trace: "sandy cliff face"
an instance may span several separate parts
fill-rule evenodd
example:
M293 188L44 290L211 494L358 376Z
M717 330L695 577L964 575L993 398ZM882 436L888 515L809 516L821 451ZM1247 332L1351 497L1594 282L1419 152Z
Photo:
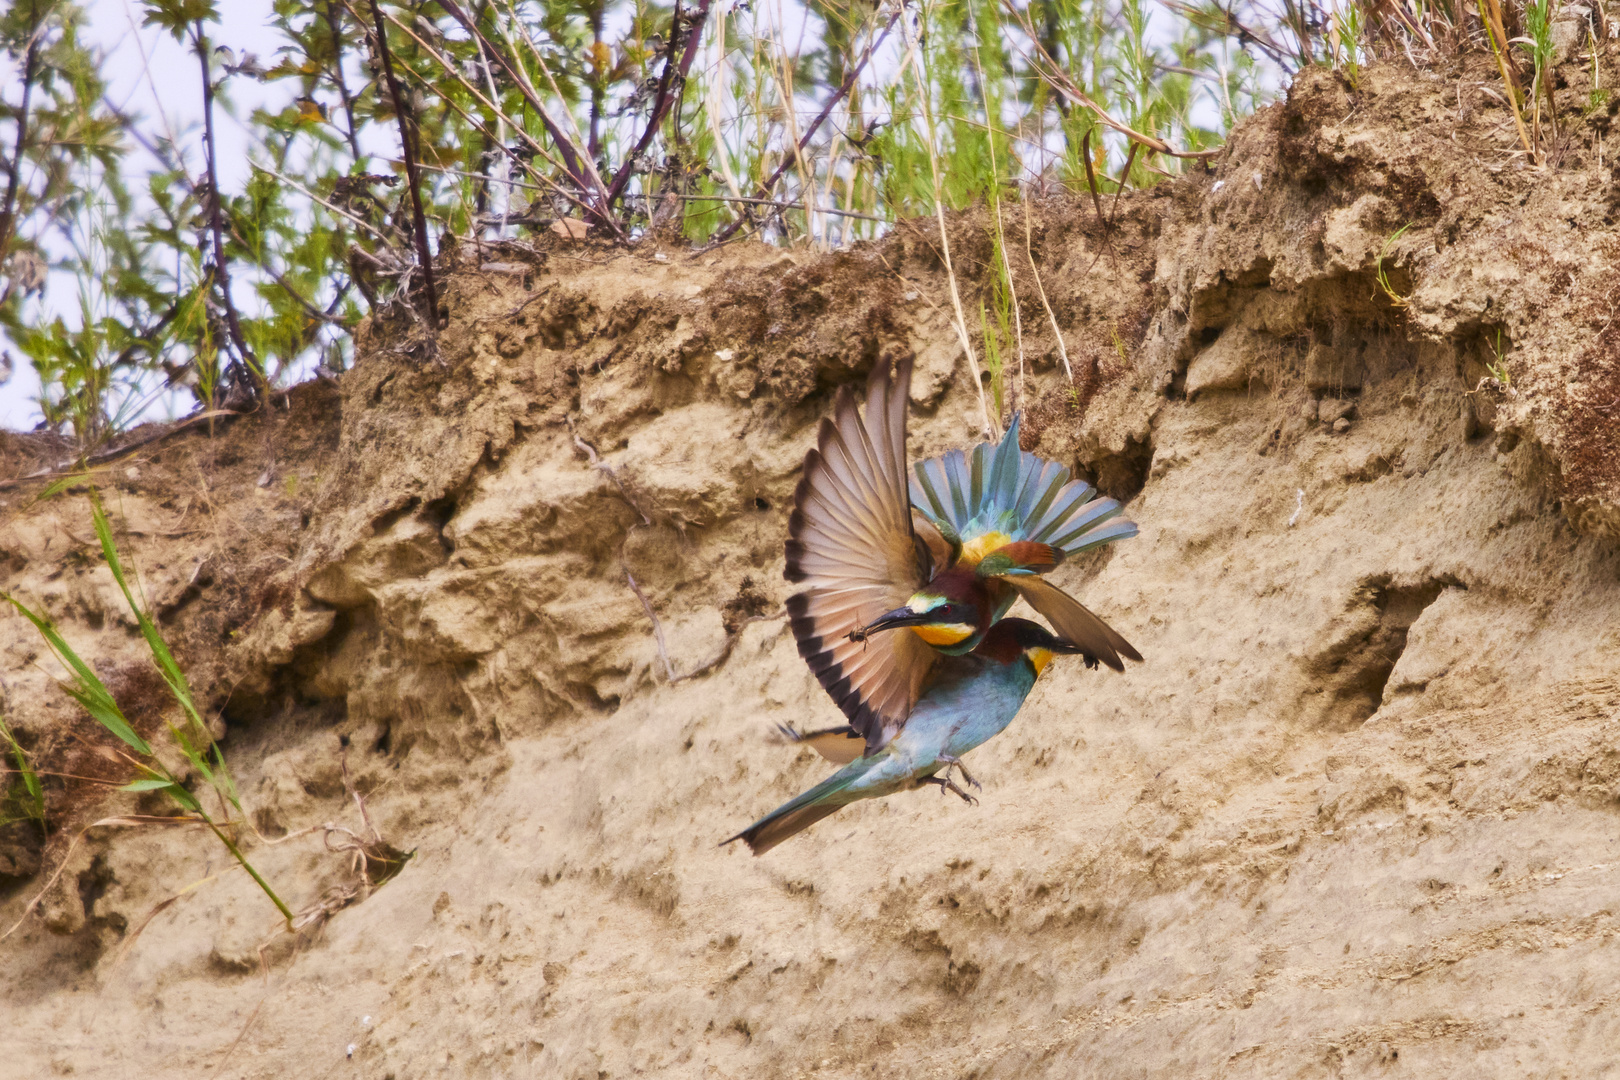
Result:
M917 792L849 809L759 860L717 842L829 771L772 730L838 721L778 617L786 516L800 461L836 386L897 355L916 356L912 448L919 456L976 439L978 403L945 313L937 231L907 223L886 242L828 256L734 247L696 258L579 246L456 253L439 363L409 354L394 328L371 327L354 372L293 393L287 409L155 443L101 477L154 607L221 724L256 829L249 853L297 907L356 891L348 855L325 849L321 823L363 829L342 777L345 763L380 833L416 856L400 876L293 938L275 936L274 911L203 834L163 827L81 829L131 804L82 780L52 779L52 839L13 824L4 835L4 997L12 1058L31 1075L413 1076L1031 1076L1602 1075L1620 1069L1620 920L1620 421L1610 176L1591 147L1608 116L1588 117L1554 169L1524 170L1499 152L1498 111L1477 84L1375 69L1355 93L1321 74L1243 128L1210 173L1124 200L1106 232L1086 202L1037 204L1019 284L1026 338L1026 447L1078 466L1123 499L1142 534L1060 572L1148 658L1122 676L1054 662L1010 730L974 754L981 806ZM150 729L163 704L75 496L34 505L27 487L1 492L0 585L48 608ZM39 645L12 619L0 644L6 716L56 772L116 779L121 766L55 689ZM969 214L952 224L953 253L972 283L986 274L986 220ZM1034 265L1065 337L1072 383L1039 304ZM54 448L12 437L3 451L19 472Z

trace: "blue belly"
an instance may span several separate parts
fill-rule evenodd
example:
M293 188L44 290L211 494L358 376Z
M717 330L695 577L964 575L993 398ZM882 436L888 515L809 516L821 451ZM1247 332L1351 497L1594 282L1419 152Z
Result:
M1011 664L988 663L973 677L954 680L934 687L919 700L905 727L887 749L895 758L895 766L914 776L923 777L938 771L942 757L959 757L1003 731L1015 717L1035 682L1035 672L1028 662L1022 659Z

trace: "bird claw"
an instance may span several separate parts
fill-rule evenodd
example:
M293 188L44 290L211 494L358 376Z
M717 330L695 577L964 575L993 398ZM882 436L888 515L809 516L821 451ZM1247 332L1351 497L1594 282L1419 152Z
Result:
M942 798L947 790L957 795L971 805L978 806L979 800L962 789L947 777L936 777L929 777L925 782L938 785L941 789Z
M959 759L953 758L948 758L945 774L948 777L952 768L960 771L963 780L977 791L983 791L982 786L968 771Z

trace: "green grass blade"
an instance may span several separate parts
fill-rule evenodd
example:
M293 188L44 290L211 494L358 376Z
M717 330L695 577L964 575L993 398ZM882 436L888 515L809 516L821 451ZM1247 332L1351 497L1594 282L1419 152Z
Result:
M35 498L35 502L43 502L75 486L89 482L90 476L89 472L76 472L58 478L45 487Z
M187 716L191 734L174 725L169 725L177 744L188 761L206 782L220 790L237 810L242 810L236 787L224 764L206 724L196 707L186 677L158 629L135 597L117 550L110 524L97 493L92 489L90 498L94 528L110 570L137 622L157 666L170 692ZM214 748L214 763L209 763L207 748Z
M74 673L78 680L77 684L68 687L68 692L105 728L143 756L152 756L151 746L134 731L105 685L95 673L71 648L49 620L35 613L10 594L0 594L37 628L60 661Z
M28 798L24 808L28 817L44 823L45 809L43 791L37 773L29 761L25 752L4 721L0 718L0 735L9 745Z
M128 792L142 792L172 788L177 786L173 781L166 778L154 777L136 780L122 786L118 790Z
M139 625L162 675L179 703L194 723L203 726L192 699L187 680L155 626L133 595L116 549L108 521L98 496L92 491L91 502L94 527L109 567Z

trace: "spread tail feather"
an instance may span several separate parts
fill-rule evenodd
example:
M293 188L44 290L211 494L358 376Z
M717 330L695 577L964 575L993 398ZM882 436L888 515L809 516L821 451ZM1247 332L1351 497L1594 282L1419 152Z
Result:
M1073 478L1069 469L1019 449L1017 417L1000 444L980 443L967 453L957 450L915 464L910 486L911 503L951 542L958 546L985 532L1004 531L1015 540L1040 542L1071 556L1106 543L1136 535L1137 526L1118 517L1122 509L1116 500L1098 497L1092 485Z

